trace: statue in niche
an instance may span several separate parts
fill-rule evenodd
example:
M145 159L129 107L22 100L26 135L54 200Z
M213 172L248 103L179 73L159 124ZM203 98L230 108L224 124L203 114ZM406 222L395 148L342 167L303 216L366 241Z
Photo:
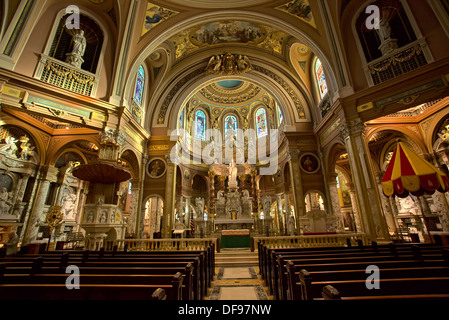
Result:
M195 202L197 214L197 219L203 220L204 218L204 208L205 206L204 199L200 197L199 197L195 199Z
M106 223L107 219L106 212L107 211L103 210L101 215L100 218L99 222L102 223Z
M271 207L272 201L271 197L267 195L267 196L264 197L262 201L264 216L266 217L270 217Z
M295 226L295 220L293 215L290 215L289 219L288 220L288 227L287 225L288 235L291 236L295 236L296 229Z
M224 205L225 204L225 200L224 191L220 190L221 191L218 191L217 195L216 204L220 205Z
M388 20L382 18L379 25L379 29L376 29L381 42L381 44L379 48L384 56L390 53L396 49L398 49L397 39L392 38L392 32L391 27Z
M0 197L0 215L5 215L9 214L10 209L12 204L11 199L12 193L8 193L6 186L1 188Z
M233 159L229 165L228 172L229 170L229 186L232 187L236 187L237 185L237 177L238 169Z
M86 39L84 35L84 30L79 29L77 30L75 29L71 32L73 33L72 38L71 44L72 48L72 52L68 54L67 55L66 62L76 67L77 68L81 68L81 66L84 62L83 58L85 53L87 43Z
M61 205L62 209L61 209L64 215L64 219L67 220L75 220L74 211L76 199L76 194L72 193L65 193L62 198L61 201Z
M87 217L87 222L89 223L93 223L94 221L94 215L93 211L90 211Z

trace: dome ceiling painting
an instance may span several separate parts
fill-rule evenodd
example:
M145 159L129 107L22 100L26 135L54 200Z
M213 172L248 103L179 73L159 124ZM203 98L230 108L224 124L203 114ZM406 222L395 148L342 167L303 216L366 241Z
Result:
M237 111L242 115L246 115L253 106L263 104L268 105L274 101L272 95L266 90L251 82L231 79L232 80L221 80L208 85L202 88L192 95L192 96L188 103L191 107L201 106L209 108L212 114L219 116L224 110L233 109Z

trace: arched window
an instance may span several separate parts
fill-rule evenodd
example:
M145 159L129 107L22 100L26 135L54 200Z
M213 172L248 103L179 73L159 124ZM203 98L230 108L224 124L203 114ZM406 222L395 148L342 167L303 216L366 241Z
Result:
M184 129L184 112L185 108L181 111L178 121L178 129Z
M224 134L225 138L229 135L227 134L232 134L233 136L237 136L238 124L237 117L233 115L227 115L224 121Z
M284 117L282 111L278 105L277 108L277 109L279 121L279 125L281 125L284 121Z
M260 108L256 113L256 126L257 136L258 138L261 137L268 135L267 118L266 111L264 108Z
M142 104L144 90L145 80L145 72L143 66L140 66L138 70L135 87L134 98L134 100L140 107Z
M71 14L67 14L61 18L50 49L47 56L75 65L79 64L70 60L70 53L73 53L75 42L74 40L77 35L81 38L85 39L84 49L81 53L80 65L77 67L94 74L97 72L97 68L101 54L104 40L103 32L99 25L92 19L82 14L79 15L80 21L80 29L70 29L66 28L66 23L70 17Z
M207 119L205 113L201 110L197 110L195 114L194 134L194 137L198 139L205 140L206 140L206 123Z
M328 93L328 89L323 67L321 62L318 58L315 63L315 68L314 68L318 90L320 95L320 97L322 100L327 93Z

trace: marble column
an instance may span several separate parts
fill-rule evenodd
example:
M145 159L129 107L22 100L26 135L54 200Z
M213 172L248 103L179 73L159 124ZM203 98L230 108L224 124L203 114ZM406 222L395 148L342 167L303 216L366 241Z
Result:
M375 174L375 176L381 201L381 205L390 234L395 233L397 233L397 229L395 221L396 220L394 216L390 205L389 200L383 193L382 185L381 182L383 177L382 173L379 172Z
M34 202L32 211L31 211L26 230L24 237L24 243L28 244L35 240L37 236L38 231L38 227L36 225L39 218L40 220L43 210L44 212L44 207L47 195L49 191L50 185L50 181L45 179L46 178L42 178L38 180L39 185L36 196Z
M290 209L290 202L289 195L288 191L283 194L284 200L284 211L285 209L284 218L284 229L285 235L288 235L288 221L291 214ZM296 232L296 219L295 221L295 234Z
M145 148L142 157L141 171L140 176L138 196L137 203L137 211L136 221L140 223L136 225L136 233L139 239L143 237L144 228L145 210L146 203L143 203L143 197L145 180L146 174L146 166L149 158L147 154L146 155L146 150Z
M36 193L38 189L39 184L39 180L37 179L36 178L33 184L33 188L31 192L30 199L27 205L26 204L25 211L23 221L23 226L19 236L19 241L25 243L24 238L26 234L28 224L31 214L33 207L34 202L36 197Z
M18 187L17 185L16 193L14 194L12 202L14 204L18 201L22 202L23 198L27 185L30 176L31 175L26 173L22 175L18 182Z
M365 138L365 125L361 119L356 119L345 123L340 128L340 134L345 143L349 155L351 170L361 214L363 226L366 234L370 240L374 241L389 240L389 234L386 222L382 214L380 198L372 167L369 150Z
M163 219L162 232L162 238L171 238L171 233L173 228L174 222L174 214L176 195L176 165L170 160L170 156L166 156L167 169L166 170L166 177L165 198Z
M132 234L136 238L142 238L141 228L144 224L145 215L138 214L139 211L138 204L140 192L140 180L131 180L132 185L131 188L130 204L129 209L129 214L127 228L128 232Z
M352 208L356 230L357 233L362 233L364 232L361 221L359 207L355 190L354 185L353 183L347 183L346 186L348 187L348 191L350 196Z
M331 173L329 174L328 175L328 185L332 208L333 214L336 219L336 223L335 228L337 233L341 233L345 231L343 217L341 207L340 200L338 192L337 183L336 179L337 175L336 173Z
M292 184L293 194L293 199L295 210L295 220L297 223L297 229L301 230L299 223L301 217L306 214L305 208L304 195L301 176L299 156L300 152L299 150L288 150L288 161L290 172L290 176Z
M186 225L189 229L190 223L190 221L193 217L193 212L191 212L190 207L191 197L189 196L184 196L185 200L185 211L186 221Z
M442 227L444 231L449 231L449 192L443 193L436 191L432 197L433 197L434 202L439 204L439 217ZM447 171L448 160L449 150L445 149L438 153L434 153L431 159L428 159L435 165L449 177Z
M210 171L208 172L209 182L209 204L208 213L209 217L213 217L213 216L215 212L215 187L214 185L215 171Z
M282 199L281 194L277 194L276 196L277 206L277 221L279 228L279 235L285 235L285 232L283 223L282 219L283 213Z

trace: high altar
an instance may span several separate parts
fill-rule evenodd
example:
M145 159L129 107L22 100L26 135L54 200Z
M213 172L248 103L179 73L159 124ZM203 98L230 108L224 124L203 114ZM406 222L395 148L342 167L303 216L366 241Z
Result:
M214 230L218 232L225 230L248 229L253 229L254 221L252 214L253 206L252 207L253 199L250 195L248 190L239 191L239 187L237 183L238 167L234 162L231 162L228 167L223 165L219 168L214 169L223 171L228 170L229 185L228 186L228 192L226 193L222 190L218 191L215 201L215 211ZM243 164L242 169L247 169Z

